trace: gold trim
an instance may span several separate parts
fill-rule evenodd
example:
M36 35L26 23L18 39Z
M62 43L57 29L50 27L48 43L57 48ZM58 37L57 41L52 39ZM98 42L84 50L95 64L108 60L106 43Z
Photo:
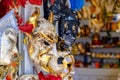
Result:
M41 58L41 56L49 52L52 48L50 47L46 49L41 51L38 53L38 57Z
M54 15L52 11L51 11L49 16L48 19L49 22L53 23L54 19Z
M30 16L27 22L29 24L33 24L33 28L34 26L33 30L38 26L37 21L38 18L40 14L40 10L37 6L35 9L36 9L34 13Z
M57 41L53 40L46 35L42 32L39 32L40 36L41 36L47 40L52 43L56 42Z

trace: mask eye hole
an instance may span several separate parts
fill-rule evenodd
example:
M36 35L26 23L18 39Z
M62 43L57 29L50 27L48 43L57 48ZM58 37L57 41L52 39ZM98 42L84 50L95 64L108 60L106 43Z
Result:
M71 64L67 64L67 65L70 69L71 65Z
M51 45L46 41L44 41L44 44L48 46Z

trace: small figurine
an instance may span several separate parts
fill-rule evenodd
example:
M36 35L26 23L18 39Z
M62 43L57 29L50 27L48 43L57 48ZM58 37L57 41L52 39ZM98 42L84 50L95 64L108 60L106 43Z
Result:
M92 45L101 45L102 43L100 39L100 35L97 33L96 32L93 36L92 43Z

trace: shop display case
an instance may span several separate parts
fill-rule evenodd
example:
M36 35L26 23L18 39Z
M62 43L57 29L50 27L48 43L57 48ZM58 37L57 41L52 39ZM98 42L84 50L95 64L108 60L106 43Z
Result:
M85 48L85 51L83 53L79 50L78 52L74 54L76 61L77 61L76 66L78 65L79 67L81 63L81 65L85 65L83 64L88 65L84 67L93 68L105 68L105 66L109 68L119 68L120 53L118 52L120 52L119 48L120 48L119 42L119 38L120 36L118 34L120 33L116 32L112 32L109 34L112 34L111 41L112 39L111 43L107 44L106 42L107 41L103 39L105 38L101 36L107 36L107 33L105 32L101 32L99 33L101 37L100 36L101 40L97 40L99 41L99 44L96 40L96 43L92 38L91 36L91 38L89 37L80 38L76 40L76 44L77 42L79 47L79 44L83 44L80 46L83 46L83 51ZM79 65L77 64L78 63L79 63ZM94 65L96 64L97 66ZM84 66L80 66L82 67ZM113 66L115 67L112 67Z
M72 47L71 52L72 52L75 58L75 64L74 64L76 72L78 73L75 77L76 79L74 80L117 80L118 73L120 72L120 43L119 45L120 40L119 23L119 19L120 21L119 14L120 16L119 9L117 13L114 11L114 7L115 3L119 2L119 0L90 0L92 1L85 0L87 1L84 7L83 6L83 10L81 10L84 14L82 18L80 30L80 32L77 39L76 38L76 42ZM111 11L108 7L109 5L106 3L111 3L110 8L111 6ZM92 14L91 16L90 6L92 10ZM86 18L85 15L85 14L87 14ZM97 11L94 10L97 9ZM100 18L97 18L98 16ZM99 11L100 9L100 13ZM96 16L97 14L97 17Z
M95 40L93 39L93 35L96 33L91 32L89 36L85 37L81 37L76 40L76 45L78 49L78 51L73 50L74 53L75 51L75 54L73 54L75 58L75 72L76 70L75 80L81 80L79 79L84 80L117 80L117 77L120 71L119 68L120 70L120 43L119 45L120 39L120 32L109 32L110 36L111 35L109 39L108 32L100 32L98 33L100 38ZM78 48L79 44L81 44L81 49ZM98 38L98 35L97 36Z

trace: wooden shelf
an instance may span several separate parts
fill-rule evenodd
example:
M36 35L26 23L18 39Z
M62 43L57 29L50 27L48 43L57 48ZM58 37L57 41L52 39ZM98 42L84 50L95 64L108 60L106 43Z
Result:
M92 57L92 59L120 59L120 58L111 58L113 57L108 58L102 57L103 58L96 57Z

